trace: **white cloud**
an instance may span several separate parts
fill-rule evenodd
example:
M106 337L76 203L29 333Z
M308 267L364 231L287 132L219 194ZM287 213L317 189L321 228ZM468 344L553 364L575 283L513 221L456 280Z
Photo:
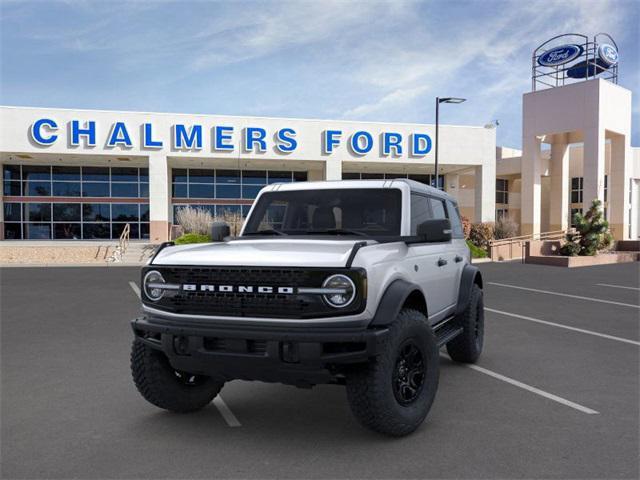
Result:
M452 19L449 32L456 32L435 40L414 24L412 34L416 41L408 44L404 38L389 42L354 73L358 82L367 87L378 90L376 99L348 109L343 116L352 119L364 119L373 115L391 116L421 95L451 94L452 86L464 85L477 97L491 98L491 110L495 113L496 105L522 93L529 84L530 55L534 47L546 39L561 33L576 31L591 35L603 30L617 31L625 16L619 4L609 1L568 0L561 2L509 2L508 7L490 17ZM389 60L382 62L380 53ZM428 17L426 25L433 25Z

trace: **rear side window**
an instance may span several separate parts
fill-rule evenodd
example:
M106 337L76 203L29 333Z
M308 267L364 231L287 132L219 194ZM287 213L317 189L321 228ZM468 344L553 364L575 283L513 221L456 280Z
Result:
M430 203L433 216L432 218L437 219L444 219L448 218L444 202L443 200L434 198L429 198Z
M416 235L417 231L417 226L423 222L432 218L429 203L428 197L417 194L411 194L411 235Z
M452 238L463 238L464 236L463 229L460 216L457 205L447 199L447 207L452 228Z

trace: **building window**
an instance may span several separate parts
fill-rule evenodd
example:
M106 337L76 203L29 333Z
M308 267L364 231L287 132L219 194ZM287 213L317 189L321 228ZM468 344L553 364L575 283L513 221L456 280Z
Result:
M148 198L148 169L135 167L51 166L33 165L3 165L4 196L8 198L4 205L5 239L116 239L128 222L131 227L131 239L149 238L149 206L144 199ZM47 197L37 203L23 198L10 199L11 197ZM84 201L87 197L97 197L100 201ZM117 201L111 200L117 196Z
M508 209L504 208L500 208L496 209L496 220L499 220L504 218L508 218Z
M251 205L248 204L256 197L260 190L268 184L307 181L307 172L293 171L259 170L203 169L172 169L172 199L189 199L188 203L173 203L173 217L175 222L178 210L187 206L206 210L214 216L222 216L226 213L247 215ZM224 200L243 201L247 204L236 204L226 203Z
M571 203L583 203L583 177L573 177L571 180Z
M607 202L608 200L608 175L605 175L604 178L604 202Z
M384 173L377 173L367 172L361 173L347 172L343 172L342 177L343 180L377 179L393 179L406 178L417 181L421 183L435 187L435 175L428 174ZM440 190L444 190L445 175L438 175L438 187Z
M244 199L251 200L255 198L260 190L269 183L286 183L298 181L307 181L307 172L253 170L172 169L172 198L181 198L211 200L216 199Z
M133 167L84 167L62 166L20 165L3 165L3 176L4 196L42 196L65 197L107 197L148 198L148 169Z
M5 239L117 239L128 222L131 228L130 239L144 239L149 238L149 205L145 203L92 203L26 202L6 202L4 206L5 222Z
M574 216L577 212L578 213L582 214L582 208L573 208L571 209L570 218L570 224L572 228L576 228L576 224L574 220Z
M508 180L504 179L496 179L496 203L501 204L508 204Z

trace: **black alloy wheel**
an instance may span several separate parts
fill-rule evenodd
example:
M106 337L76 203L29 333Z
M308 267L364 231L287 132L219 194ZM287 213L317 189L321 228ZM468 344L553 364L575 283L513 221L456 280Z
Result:
M424 384L425 372L425 365L422 353L420 349L416 344L414 339L407 339L400 348L393 373L393 390L395 397L399 404L406 406L412 403L419 397Z

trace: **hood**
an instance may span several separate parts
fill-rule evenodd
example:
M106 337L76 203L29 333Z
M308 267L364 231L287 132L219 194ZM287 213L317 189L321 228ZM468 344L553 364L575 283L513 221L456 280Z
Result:
M269 239L231 240L226 242L168 247L160 251L153 261L153 265L188 265L211 266L268 266L293 267L297 266L310 267L344 267L354 244L362 240L351 239L347 240L318 240L283 238Z

